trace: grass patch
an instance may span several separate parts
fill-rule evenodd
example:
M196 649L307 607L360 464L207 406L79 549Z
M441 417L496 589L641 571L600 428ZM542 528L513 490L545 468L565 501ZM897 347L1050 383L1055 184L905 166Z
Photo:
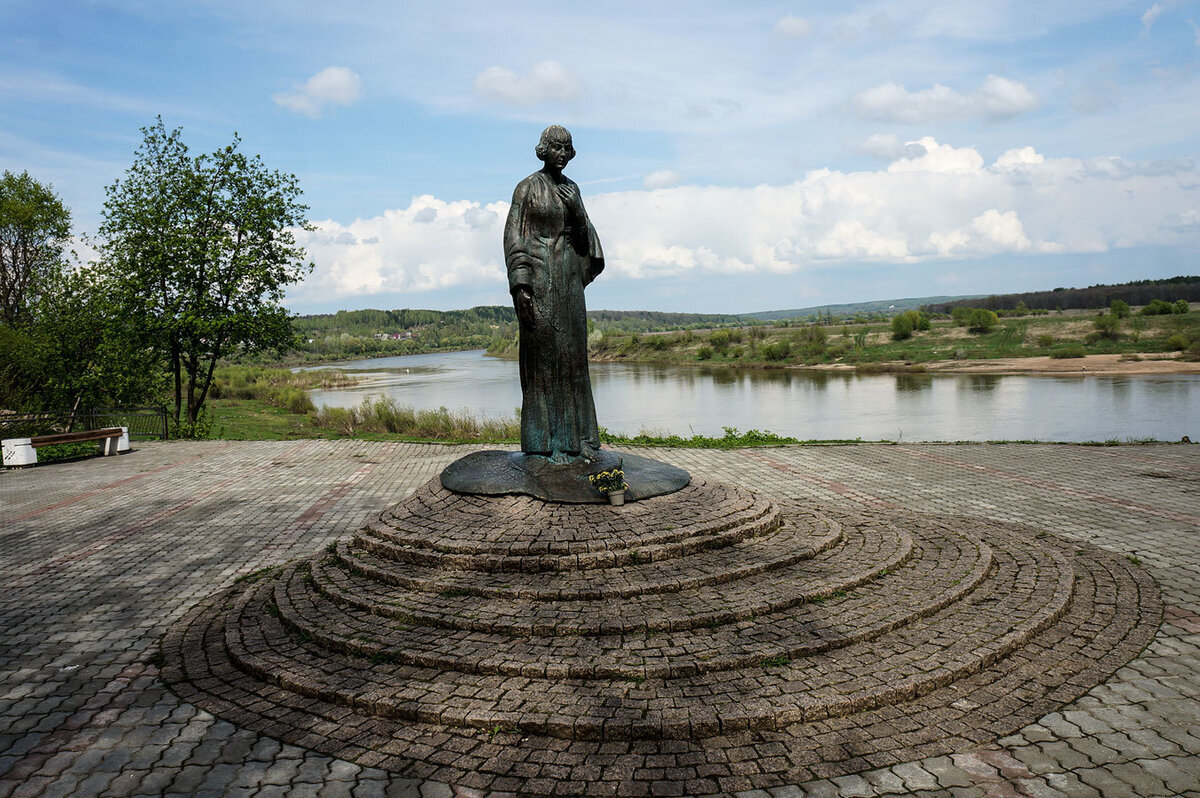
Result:
M338 437L333 431L324 429L314 423L307 414L297 414L285 408L274 406L260 399L217 399L208 401L207 406L212 419L212 437L229 440L281 440L301 438L327 438Z

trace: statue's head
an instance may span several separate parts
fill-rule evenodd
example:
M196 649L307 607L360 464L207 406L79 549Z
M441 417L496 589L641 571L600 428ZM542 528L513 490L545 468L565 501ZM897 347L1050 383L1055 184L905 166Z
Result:
M570 132L562 126L552 124L543 131L535 151L539 160L547 161L551 153L552 145L560 145L566 157L566 161L570 161L575 155Z

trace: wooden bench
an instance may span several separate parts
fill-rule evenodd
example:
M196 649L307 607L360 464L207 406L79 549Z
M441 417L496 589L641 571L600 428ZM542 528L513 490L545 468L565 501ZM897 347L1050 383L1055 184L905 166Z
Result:
M2 445L4 466L32 465L37 463L36 448L58 444L94 441L102 441L102 450L104 455L114 455L120 452L130 450L127 427L113 427L94 430L51 434L22 438L5 439Z

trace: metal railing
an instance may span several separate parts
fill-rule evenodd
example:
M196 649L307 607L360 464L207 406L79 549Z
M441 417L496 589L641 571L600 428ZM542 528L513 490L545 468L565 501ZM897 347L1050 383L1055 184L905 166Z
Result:
M68 427L74 431L79 431L112 427L128 427L131 440L167 439L169 430L166 406L152 406L133 408L105 408L80 411L73 414L69 411L52 412L0 414L0 438L26 437L67 431Z

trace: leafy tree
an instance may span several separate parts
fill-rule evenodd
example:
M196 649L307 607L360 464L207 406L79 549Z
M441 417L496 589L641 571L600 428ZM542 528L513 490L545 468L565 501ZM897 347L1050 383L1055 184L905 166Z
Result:
M162 393L164 378L161 359L132 319L113 302L111 285L94 269L80 268L63 273L52 287L45 292L35 309L35 324L31 326L39 370L37 374L39 404L44 407L76 410L80 408L138 404Z
M968 328L969 332L984 333L990 332L999 322L997 314L990 310L983 308L972 308L968 316Z
M1126 301L1119 299L1115 299L1111 302L1110 311L1112 315L1119 319L1127 318L1130 314L1130 307Z
M67 264L65 256L70 233L70 212L50 188L24 173L18 176L6 171L0 179L0 353L0 407L29 411L60 410L139 403L161 391L162 365L140 341L137 329L110 301L112 290L94 269Z
M210 154L190 157L179 128L168 131L159 117L154 125L142 129L144 139L124 177L107 188L101 229L103 261L109 278L118 286L122 305L131 318L137 319L166 358L173 381L175 422L184 429L195 428L210 387L216 362L222 357L268 349L282 350L293 341L288 313L279 305L285 286L300 281L312 268L292 231L309 228L296 177L266 168L259 156L250 158L237 150L241 140L235 133L233 143Z
M50 187L32 178L27 171L16 175L6 169L0 177L0 322L11 325L27 320L31 304L52 285L63 269L64 255L70 234L70 213Z
M896 340L904 340L912 337L913 331L913 323L907 312L894 316L891 323L892 333L892 337Z
M1120 318L1117 314L1111 313L1103 313L1097 316L1094 323L1096 329L1102 337L1114 340L1120 336Z

